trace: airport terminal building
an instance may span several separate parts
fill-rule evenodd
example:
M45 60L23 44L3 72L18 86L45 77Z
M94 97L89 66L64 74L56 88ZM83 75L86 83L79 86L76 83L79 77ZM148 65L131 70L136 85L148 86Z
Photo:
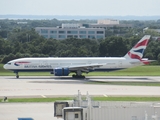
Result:
M35 30L38 34L48 39L51 38L59 40L61 40L69 38L73 38L86 39L86 38L89 39L104 39L105 37L105 29L103 28L87 28L78 24L62 24L62 25L60 28L59 26L55 27L36 27Z

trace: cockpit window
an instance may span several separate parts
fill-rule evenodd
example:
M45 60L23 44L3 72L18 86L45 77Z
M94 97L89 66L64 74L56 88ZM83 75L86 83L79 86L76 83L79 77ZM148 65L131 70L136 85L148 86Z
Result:
M11 63L6 63L9 65L11 65Z

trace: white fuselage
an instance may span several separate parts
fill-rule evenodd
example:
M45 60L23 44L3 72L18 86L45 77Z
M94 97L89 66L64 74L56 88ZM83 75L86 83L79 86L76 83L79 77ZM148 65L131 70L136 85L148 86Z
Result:
M56 58L50 57L52 58L22 58L10 61L6 64L5 63L4 68L10 70L19 72L20 71L52 71L56 68L71 68L76 70L77 67L84 66L84 67L87 66L91 65L93 70L101 70L105 71L116 70L121 69L128 68L142 64L143 64L142 62L136 59L127 59L123 57L82 57L62 58Z

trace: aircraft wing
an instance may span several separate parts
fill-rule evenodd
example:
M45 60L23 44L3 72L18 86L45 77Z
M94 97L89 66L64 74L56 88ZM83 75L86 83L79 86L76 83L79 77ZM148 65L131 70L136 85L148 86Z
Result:
M90 70L94 70L94 68L97 68L101 66L106 65L106 63L96 63L98 64L93 63L95 64L91 64L77 65L63 66L60 67L64 68L68 68L70 72L75 72L79 70L83 72L84 72L88 73ZM52 74L54 74L53 72ZM54 70L53 69L53 71L54 71Z
M102 64L100 64L96 63L98 64L93 63L95 64L91 64L81 65L69 66L67 67L71 70L84 69L93 69L101 66L106 65L106 63Z

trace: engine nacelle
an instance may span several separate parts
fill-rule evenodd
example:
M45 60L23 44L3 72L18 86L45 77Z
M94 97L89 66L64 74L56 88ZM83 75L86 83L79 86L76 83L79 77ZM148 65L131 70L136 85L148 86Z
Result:
M68 76L69 74L69 68L55 68L54 71L54 75L57 76Z

